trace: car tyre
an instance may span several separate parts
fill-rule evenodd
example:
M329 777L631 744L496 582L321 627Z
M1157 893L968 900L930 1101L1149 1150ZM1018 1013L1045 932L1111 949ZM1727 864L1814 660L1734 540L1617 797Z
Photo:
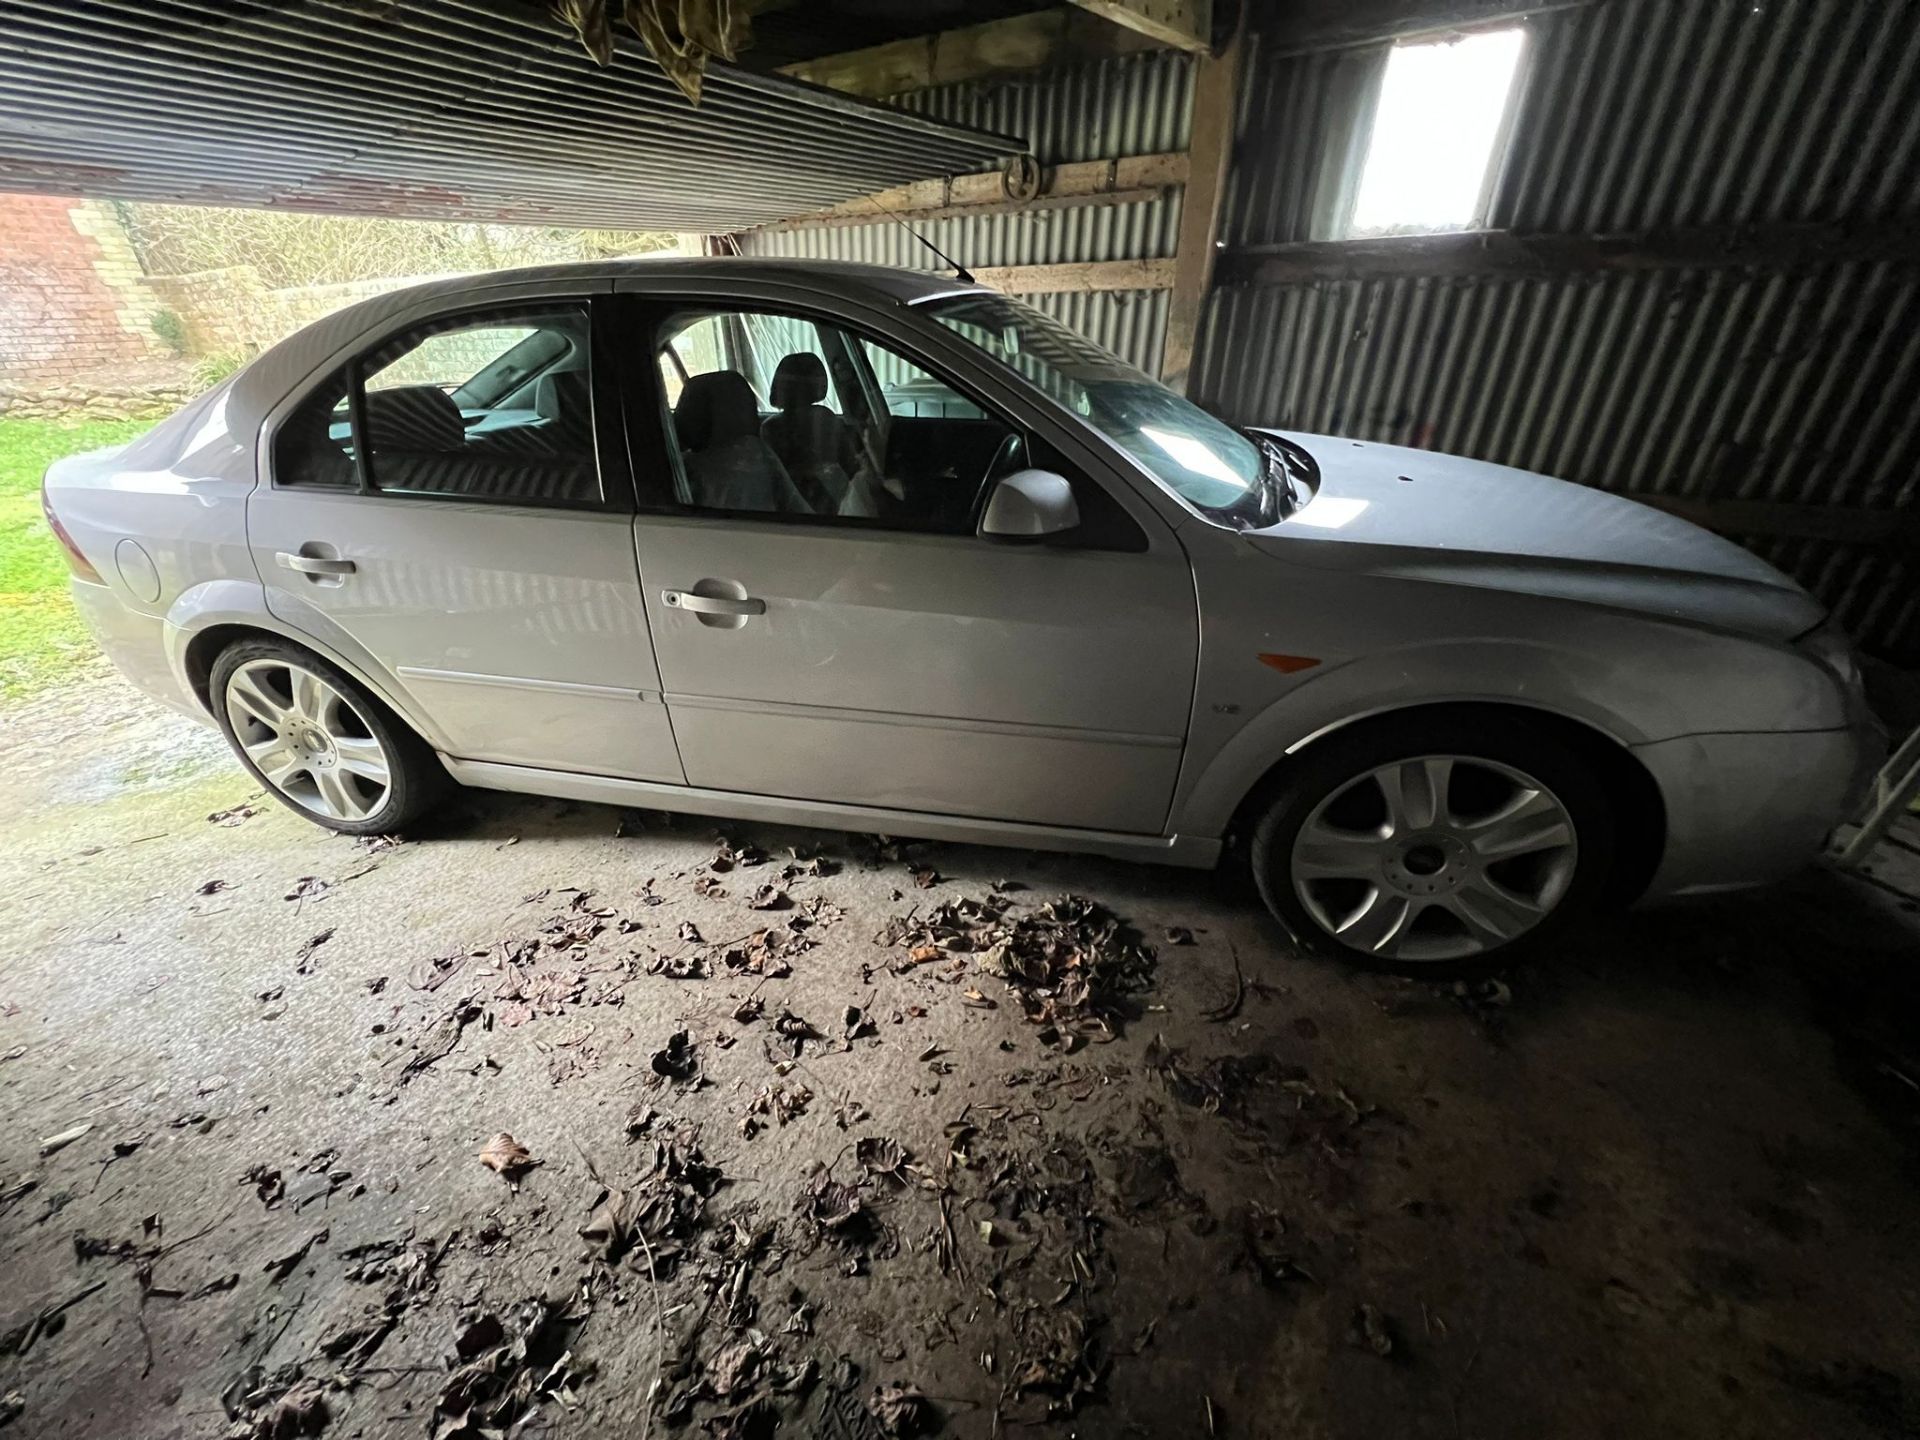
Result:
M1360 723L1313 746L1288 767L1251 833L1250 862L1261 897L1297 942L1316 952L1391 973L1434 979L1478 978L1547 951L1593 910L1604 893L1614 858L1616 823L1603 781L1589 757L1548 726L1516 714L1392 718Z
M398 832L434 806L452 784L432 749L361 684L307 649L283 640L265 638L239 642L222 651L212 668L209 685L210 709L242 765L282 804L317 824L342 834L374 835Z

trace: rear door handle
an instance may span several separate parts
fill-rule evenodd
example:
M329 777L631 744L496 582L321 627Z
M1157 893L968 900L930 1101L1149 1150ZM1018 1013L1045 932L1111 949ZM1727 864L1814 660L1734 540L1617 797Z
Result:
M766 609L765 600L756 597L736 598L701 595L688 591L666 590L662 592L662 601L667 606L698 614L725 616L751 616L764 614Z
M276 560L283 568L310 575L333 576L346 576L356 572L356 563L350 559L309 556L290 552L276 552Z

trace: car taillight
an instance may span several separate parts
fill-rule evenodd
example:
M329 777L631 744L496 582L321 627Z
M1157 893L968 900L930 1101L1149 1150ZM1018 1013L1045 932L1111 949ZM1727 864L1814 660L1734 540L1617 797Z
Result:
M98 571L82 552L56 515L47 489L43 482L41 495L44 515L51 531L65 552L72 572L78 578L94 584L104 583Z

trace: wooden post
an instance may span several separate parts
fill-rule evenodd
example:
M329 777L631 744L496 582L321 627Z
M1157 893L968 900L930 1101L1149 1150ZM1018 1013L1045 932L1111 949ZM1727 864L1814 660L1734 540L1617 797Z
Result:
M1244 17L1224 49L1199 61L1195 78L1188 175L1178 235L1161 371L1165 383L1184 394L1187 390L1199 325L1212 283L1219 225L1233 151L1238 110L1242 58L1246 50Z

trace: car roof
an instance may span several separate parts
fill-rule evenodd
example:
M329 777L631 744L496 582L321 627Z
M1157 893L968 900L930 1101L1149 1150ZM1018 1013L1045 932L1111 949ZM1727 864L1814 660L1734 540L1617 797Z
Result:
M391 318L435 301L484 303L493 290L522 301L543 282L660 280L667 289L708 280L724 284L768 282L800 287L825 296L894 304L911 304L944 295L991 292L950 275L851 262L780 258L655 255L520 268L444 277L382 292L317 320L265 350L236 375L229 397L229 422L238 426L257 425L276 404L344 346L380 328Z

